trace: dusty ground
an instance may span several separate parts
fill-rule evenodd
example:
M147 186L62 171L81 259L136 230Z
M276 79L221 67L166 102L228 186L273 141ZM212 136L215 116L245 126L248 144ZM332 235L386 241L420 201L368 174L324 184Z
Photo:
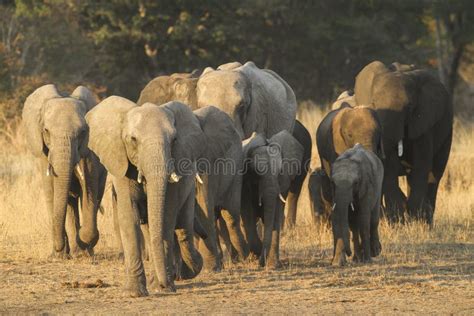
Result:
M408 313L459 314L474 315L474 228L474 187L472 183L474 160L474 131L472 125L464 126L457 124L452 156L438 196L438 205L433 230L415 222L404 226L389 226L383 221L380 228L383 249L382 254L371 265L351 264L342 268L334 268L329 265L331 252L331 234L329 230L317 231L308 225L309 207L305 190L301 202L297 228L283 235L281 251L284 267L277 271L267 271L258 267L253 263L230 265L221 273L199 275L196 279L177 283L177 294L151 293L150 297L133 299L123 295L124 267L117 257L110 210L99 216L99 227L101 234L95 257L61 261L47 260L50 248L48 217L45 211L39 180L32 158L25 150L20 133L9 133L0 145L12 148L5 154L0 154L0 313L102 313L108 314L127 313L210 313L215 314L248 313L391 314ZM321 115L303 112L303 121L313 134ZM145 263L147 272L151 271L149 263Z
M307 240L307 234L317 237L308 227L303 226L294 234L286 235L286 242L283 250L284 268L278 271L266 271L251 264L236 266L217 274L202 274L193 280L177 283L177 294L152 293L149 297L134 299L124 296L121 290L124 268L113 252L99 253L94 260L88 259L53 261L19 256L9 249L1 248L0 271L0 312L29 313L126 313L130 312L151 313L211 313L216 314L239 313L369 313L459 313L472 315L474 311L474 247L472 243L450 242L426 242L415 245L391 245L388 241L384 242L385 248L393 247L400 250L385 255L368 265L352 264L343 268L333 268L329 266L330 247L319 248L316 242L293 248L287 243L290 238L296 242Z

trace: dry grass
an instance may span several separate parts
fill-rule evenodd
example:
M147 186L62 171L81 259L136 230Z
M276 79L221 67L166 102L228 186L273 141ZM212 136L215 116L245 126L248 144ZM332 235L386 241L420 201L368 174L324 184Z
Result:
M121 288L124 270L121 262L117 261L110 208L106 207L105 215L99 215L100 238L94 260L84 259L61 261L50 261L46 259L51 247L49 232L49 216L45 210L39 175L33 158L26 150L21 129L15 127L15 122L7 126L0 139L0 148L5 149L0 156L0 285L0 311L75 313L92 312L122 313L126 312L213 313L249 313L253 312L304 313L413 313L418 312L445 313L458 312L468 314L474 313L474 294L472 280L474 269L474 232L473 228L474 202L473 170L474 162L474 125L457 121L455 125L454 143L448 167L440 187L434 228L430 229L419 223L390 226L382 221L380 229L383 248L382 255L369 265L351 264L343 268L333 268L329 266L332 249L331 230L315 231L309 224L309 203L305 185L299 205L298 224L295 230L283 233L281 252L284 268L278 271L268 271L259 268L253 263L230 265L224 272L212 275L202 274L193 280L178 283L178 293L170 295L155 294L145 299L130 299L122 296ZM298 117L313 135L323 115L322 111L314 110L302 103ZM71 286L75 284L105 284L108 286ZM319 164L319 159L313 159L313 168ZM312 157L317 158L316 146ZM147 262L147 272L151 268Z

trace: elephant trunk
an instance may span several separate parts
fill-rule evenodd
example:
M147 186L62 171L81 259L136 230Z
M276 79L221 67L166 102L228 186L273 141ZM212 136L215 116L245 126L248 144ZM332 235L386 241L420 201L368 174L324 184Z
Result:
M82 224L79 230L77 238L78 245L83 249L92 249L98 241L99 237L99 233L97 227L97 217L98 203L100 203L94 195L93 193L99 189L93 187L95 184L95 178L99 176L94 174L95 170L87 167L88 163L82 158L76 166L76 174L78 174L78 178L81 185L82 196L81 197L81 208Z
M168 264L167 256L169 256L172 249L165 249L165 241L169 245L170 240L166 240L165 213L165 206L166 190L168 183L168 172L166 166L166 155L162 154L144 155L149 158L145 163L143 171L145 176L147 191L147 197L148 219L150 235L150 252L155 272L159 282L160 287L166 289L173 289L172 272L167 270L172 268ZM153 152L157 152L156 148Z
M348 211L349 205L352 200L352 192L348 189L344 189L336 188L335 200L335 204L334 209L332 216L332 221L334 240L335 251L334 254L333 264L338 265L342 265L344 262L344 254L351 256L351 252L349 240Z
M65 137L59 145L55 146L56 150L54 155L50 157L50 166L52 165L53 172L50 176L54 176L53 186L54 198L54 205L52 217L53 239L54 248L56 252L60 252L64 251L66 238L65 227L66 213L68 201L71 180L73 165L73 150L69 138ZM74 238L76 236L69 236Z

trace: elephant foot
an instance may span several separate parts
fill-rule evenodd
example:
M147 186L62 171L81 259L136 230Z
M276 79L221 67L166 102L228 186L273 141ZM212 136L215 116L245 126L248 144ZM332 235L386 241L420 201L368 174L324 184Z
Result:
M57 251L53 249L51 253L48 258L52 260L66 260L71 259L71 255L65 250L59 251Z
M70 252L70 256L75 259L80 258L89 257L93 257L94 255L94 250L91 248L82 249L79 247L72 247Z
M223 267L223 265L221 261L219 260L212 259L210 260L205 260L204 263L203 267L203 271L207 273L214 273L221 272Z
M347 263L345 254L341 254L334 256L334 258L332 260L331 265L334 266L342 267L343 266ZM356 257L355 254L354 257Z
M371 240L371 257L375 257L379 255L380 255L382 248L380 241L377 239L375 240Z
M129 278L125 287L125 292L131 297L135 297L133 298L148 296L149 294L146 288L146 279L145 275L142 275L136 278L134 277Z
M167 282L169 283L168 286L164 286L161 284L156 276L152 275L150 279L150 289L152 289L154 291L162 293L174 293L176 292L176 288L174 282Z
M280 260L273 260L271 261L267 261L266 265L266 269L273 270L278 270L283 268L283 266Z

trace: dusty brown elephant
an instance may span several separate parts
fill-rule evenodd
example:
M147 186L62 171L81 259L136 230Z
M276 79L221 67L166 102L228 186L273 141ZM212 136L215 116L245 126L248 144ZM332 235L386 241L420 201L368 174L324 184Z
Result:
M52 219L52 229L53 245L52 256L59 257L68 257L70 253L74 256L86 249L91 255L99 237L97 226L97 213L104 190L105 184L106 172L96 156L88 148L89 131L84 116L97 104L97 98L86 87L78 86L70 96L62 96L54 85L50 84L36 89L25 101L22 117L29 149L40 162L47 207ZM82 226L80 225L79 210L79 204L81 218Z
M384 148L382 140L382 128L376 113L373 109L363 106L358 106L353 108L346 104L337 109L330 112L325 116L318 127L316 134L316 140L321 163L321 168L323 172L316 172L311 175L309 191L311 192L310 198L316 213L314 215L318 222L324 222L330 212L327 205L333 205L333 199L331 191L327 186L330 182L329 177L331 173L331 167L337 157L348 149L353 147L356 143L360 143L366 148L376 154L382 159L384 158Z
M427 70L416 69L414 65L406 65L394 63L388 67L379 61L374 61L363 68L357 76L355 84L355 96L357 104L364 104L376 110L384 131L383 140L386 156L384 163L385 171L383 189L386 213L391 221L403 220L405 207L410 217L422 220L430 224L433 222L438 186L445 169L449 156L452 138L453 120L453 109L449 94L443 85L436 76ZM406 175L409 188L408 199L401 191L398 184L398 176Z

